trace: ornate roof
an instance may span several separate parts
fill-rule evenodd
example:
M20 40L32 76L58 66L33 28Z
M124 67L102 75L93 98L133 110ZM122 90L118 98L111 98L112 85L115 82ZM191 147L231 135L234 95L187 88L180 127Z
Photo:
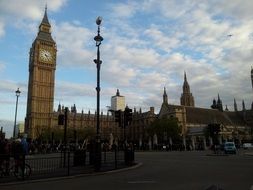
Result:
M46 5L44 15L41 25L42 23L50 26L50 25L47 15L47 7Z
M51 35L51 34L50 30L51 26L48 19L47 12L47 6L45 9L44 16L41 23L39 27L39 31L37 36L36 39L37 40L42 40L50 42L55 43ZM46 30L42 28L45 28L43 27L47 28Z
M36 39L40 40L44 40L50 42L54 42L54 41L50 33L45 32L41 31L40 30L36 38Z
M240 115L239 115L235 112L222 112L216 109L210 109L191 107L185 107L186 111L186 119L187 123L199 123L203 124L218 123L225 125L244 125L246 124Z
M186 118L186 123L189 124L202 124L207 125L213 123L219 123L225 125L234 126L238 125L243 126L247 125L242 116L242 115L237 112L232 112L226 111L228 112L222 112L217 109L214 109L200 108L188 106L172 105L164 103L163 103L160 110L159 117L160 118L166 115L168 115L172 113L175 113L176 109L181 110L183 111L185 108ZM251 112L252 114L253 116L253 112Z

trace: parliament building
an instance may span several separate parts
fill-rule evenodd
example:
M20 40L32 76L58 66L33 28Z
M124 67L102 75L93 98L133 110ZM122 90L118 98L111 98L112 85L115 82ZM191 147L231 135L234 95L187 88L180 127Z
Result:
M181 105L173 105L169 103L166 90L164 87L162 104L158 114L155 114L154 107L150 107L150 111L143 112L134 108L133 113L133 119L131 123L125 131L119 127L111 113L97 113L93 114L84 112L78 113L75 104L68 110L68 130L72 130L76 132L74 136L78 136L77 132L83 129L91 129L95 130L96 126L96 114L101 114L100 121L100 132L102 140L106 140L110 142L122 140L124 131L128 140L133 141L141 147L143 143L154 144L153 137L150 137L146 130L155 119L165 117L172 118L176 118L182 130L181 135L184 140L193 144L200 143L205 144L212 139L205 139L203 131L209 124L217 123L221 125L222 129L221 133L223 138L227 139L236 138L240 140L248 138L252 135L253 117L253 110L246 110L244 105L241 111L237 110L236 102L234 99L234 111L223 110L222 102L219 95L217 101L213 99L213 103L210 109L195 107L194 97L190 91L190 86L188 83L186 73L184 75L183 92L180 99ZM47 10L45 10L44 16L40 25L38 33L30 49L29 60L29 80L28 89L27 108L25 122L25 133L32 139L37 139L42 137L47 132L51 132L59 130L63 130L63 126L59 126L58 119L59 115L64 113L65 107L59 104L58 108L55 112L53 108L54 103L55 81L55 77L57 53L57 45L51 35L51 26L47 16ZM112 106L116 109L123 109L125 105L124 97L122 97L117 89L116 96L112 96ZM251 71L251 77L253 82L253 71Z

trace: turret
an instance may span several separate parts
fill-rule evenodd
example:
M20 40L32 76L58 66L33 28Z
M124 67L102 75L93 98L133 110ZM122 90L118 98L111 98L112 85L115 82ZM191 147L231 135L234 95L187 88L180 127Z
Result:
M251 66L251 76L252 88L253 90L253 68Z
M186 106L190 106L194 107L195 106L194 99L194 98L191 92L190 91L190 87L187 80L186 73L185 71L184 74L184 78L183 89L183 93L181 95L180 101L181 105Z
M59 103L57 111L58 112L60 113L61 111L61 104Z
M51 35L51 26L48 19L47 14L47 6L45 9L44 16L40 25L39 28L38 34L36 39L41 39L45 40L49 42L55 43Z
M223 111L222 101L221 100L219 94L218 94L217 107L217 108L219 111Z
M238 111L237 106L237 104L235 98L234 99L234 111L237 112Z
M119 88L118 90L117 88L116 96L120 96Z
M163 99L163 103L168 103L168 97L166 92L166 88L164 87Z
M190 87L187 80L186 73L185 71L184 74L184 80L183 89L183 93L190 93Z
M246 110L244 100L242 100L242 110L245 111Z
M217 106L215 98L213 100L213 104L211 106L212 109L217 109Z

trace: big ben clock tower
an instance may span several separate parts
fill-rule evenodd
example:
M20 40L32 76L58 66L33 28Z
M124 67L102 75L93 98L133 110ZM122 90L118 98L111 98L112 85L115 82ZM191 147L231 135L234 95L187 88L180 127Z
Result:
M48 20L47 13L47 8L45 8L44 16L40 25L39 30L37 36L32 45L30 49L29 68L29 78L28 91L27 108L25 124L25 131L31 139L40 138L44 130L50 128L52 125L52 119L54 100L55 73L56 67L56 44L51 35L51 26Z

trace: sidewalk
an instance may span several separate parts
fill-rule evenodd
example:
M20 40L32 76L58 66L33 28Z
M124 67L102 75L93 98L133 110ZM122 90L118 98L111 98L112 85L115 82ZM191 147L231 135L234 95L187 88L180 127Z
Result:
M109 170L102 170L99 172L92 172L75 174L67 176L66 175L51 177L53 176L44 176L40 178L35 179L23 180L25 181L19 180L9 181L4 183L0 183L0 187L3 186L17 185L24 184L33 183L53 181L68 179L78 178L83 177L99 175L103 175L108 174L122 172L130 170L135 169L143 165L143 163L134 163L133 165L126 167L122 167L117 169Z
M225 154L224 151L218 151L217 153L213 153L215 152L211 150L206 150L207 154L205 155L210 156L227 156L232 154ZM253 150L250 150L238 149L236 154L251 156L253 156Z
M250 152L245 152L244 154L249 156L253 156L253 151L248 151Z

